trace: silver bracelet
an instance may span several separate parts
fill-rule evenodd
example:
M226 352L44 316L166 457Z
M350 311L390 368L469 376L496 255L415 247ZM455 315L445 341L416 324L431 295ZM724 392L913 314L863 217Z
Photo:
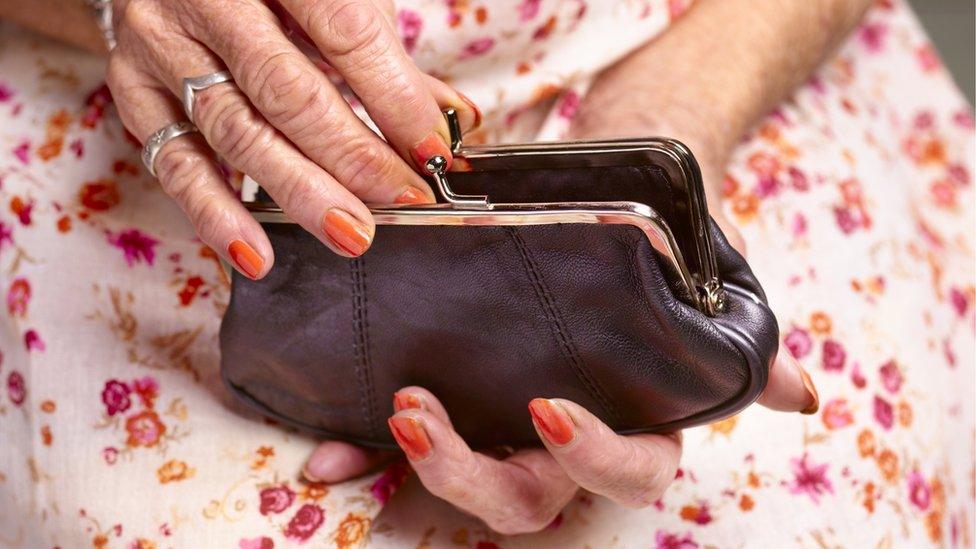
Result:
M101 32L109 51L113 50L117 43L114 29L113 12L113 0L85 0L86 4L93 9L98 27Z

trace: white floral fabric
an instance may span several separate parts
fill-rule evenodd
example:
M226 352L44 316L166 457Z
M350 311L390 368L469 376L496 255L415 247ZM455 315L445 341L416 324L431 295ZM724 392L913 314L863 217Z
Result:
M784 345L810 372L821 392L821 412L808 418L754 407L728 420L686 431L683 464L669 492L647 510L626 510L584 492L539 534L505 538L425 494L402 462L362 479L330 486L304 482L299 471L315 441L240 410L219 383L217 332L230 287L214 253L198 241L182 214L138 164L138 145L123 131L103 82L104 62L0 23L0 415L0 545L15 547L272 547L310 546L525 547L972 546L976 485L973 400L976 330L976 265L974 255L974 118L912 14L902 2L882 0L840 51L803 87L763 121L740 147L724 182L725 209L746 237L750 259L779 318ZM412 0L398 3L397 23L405 45L423 69L443 77L486 109L486 126L470 140L494 142L559 137L596 72L667 27L688 5L682 1L507 0L490 3Z

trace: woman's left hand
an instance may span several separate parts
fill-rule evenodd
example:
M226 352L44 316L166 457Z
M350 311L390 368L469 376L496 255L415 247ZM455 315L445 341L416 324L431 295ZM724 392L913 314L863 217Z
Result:
M675 477L681 453L681 433L620 436L587 410L569 400L536 398L529 403L528 412L544 447L522 449L502 458L472 450L453 428L448 413L434 395L420 387L407 387L394 394L394 414L388 421L390 429L422 483L434 495L483 520L491 529L504 534L530 533L546 528L580 488L606 497L622 505L635 508L647 506L658 500ZM335 440L322 443L308 460L303 474L312 481L338 482L360 475L390 459L391 453L368 450ZM817 397L804 370L787 354L781 353L771 369L769 382L760 402L766 406L781 411L816 411Z

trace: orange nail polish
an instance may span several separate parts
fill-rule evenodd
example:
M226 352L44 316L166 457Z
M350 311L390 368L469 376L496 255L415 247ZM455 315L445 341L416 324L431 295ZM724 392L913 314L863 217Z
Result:
M421 420L410 417L401 417L395 416L388 419L388 423L392 433L398 444L403 450L409 460L414 461L425 459L432 453L432 444L424 428Z
M429 173L426 167L427 160L435 156L440 156L446 159L447 163L447 169L449 169L452 161L452 154L449 147L444 138L435 132L431 132L422 140L413 146L410 152L411 156L415 163L422 173Z
M804 386L812 400L811 404L801 411L800 414L810 415L815 414L819 408L819 397L818 392L806 370L800 367L800 373Z
M370 245L371 236L365 226L351 215L339 209L331 209L325 215L322 223L324 232L338 247L347 253L354 256L362 255Z
M238 267L242 271L251 279L256 279L260 274L263 267L264 261L260 255L250 246L245 242L241 240L236 240L231 242L228 248L228 253L233 261Z
M474 111L475 119L472 127L469 131L480 127L482 120L482 112L472 100L463 94L457 91L458 96Z
M430 203L431 199L426 196L421 190L414 187L410 187L394 200L395 204L419 204Z
M423 409L423 399L418 395L410 393L396 392L393 399L394 409L398 412L405 409Z
M575 438L575 426L568 414L557 404L547 399L536 398L529 403L529 410L535 424L546 438L554 445L561 446L568 444Z

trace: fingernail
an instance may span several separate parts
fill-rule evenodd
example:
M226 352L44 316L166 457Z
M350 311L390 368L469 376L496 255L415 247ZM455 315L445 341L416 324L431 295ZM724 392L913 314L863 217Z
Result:
M529 410L535 424L546 438L553 444L559 446L566 445L575 438L575 426L571 419L563 408L551 400L536 398L529 403Z
M233 261L238 267L242 271L251 279L257 279L262 270L264 262L262 258L252 247L242 240L234 240L228 247L228 253Z
M422 397L412 393L396 392L393 399L394 409L398 412L405 409L423 409L424 405Z
M365 225L346 212L338 209L329 209L323 219L323 230L333 243L348 254L355 256L361 255L369 248L371 237Z
M481 126L482 118L482 113L475 103L469 98L460 92L455 90L457 94L461 99L469 108L473 110L475 119L473 125L469 131L473 130Z
M398 444L403 450L409 460L414 461L425 459L432 453L432 444L424 428L421 420L415 418L394 416L388 419L388 423L392 433Z
M804 409L800 411L801 414L810 415L815 414L819 408L819 397L818 392L806 370L798 366L799 368L801 377L805 388L812 402Z
M421 190L415 187L410 187L396 198L394 202L397 204L417 204L430 203L431 199L426 196Z
M410 153L417 167L424 173L429 173L426 164L429 159L435 156L441 156L446 160L447 164L446 168L449 169L452 159L452 154L449 146L443 137L436 132L432 132L422 140L413 146Z
M334 465L329 459L313 455L305 465L302 472L304 477L311 482L322 482L322 479L326 478Z

